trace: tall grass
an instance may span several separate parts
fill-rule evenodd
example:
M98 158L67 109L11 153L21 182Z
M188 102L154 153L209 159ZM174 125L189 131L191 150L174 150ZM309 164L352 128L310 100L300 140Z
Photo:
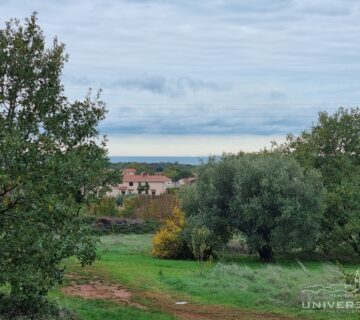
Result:
M297 307L301 306L301 291L304 287L317 284L329 285L329 284L341 282L342 278L342 274L338 267L331 264L323 264L316 270L309 272L304 267L294 268L287 268L280 265L267 265L260 268L251 268L245 265L217 263L214 268L203 277L203 279L199 278L199 283L200 287L205 288L215 294L221 295L225 294L231 296L252 295L255 299L255 303L275 304L281 306L288 306Z

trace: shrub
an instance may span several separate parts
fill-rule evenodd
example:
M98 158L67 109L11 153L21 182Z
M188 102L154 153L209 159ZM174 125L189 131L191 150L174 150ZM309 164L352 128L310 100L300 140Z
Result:
M27 300L20 299L9 294L0 293L0 320L66 320L75 319L75 315L69 310L59 305L56 301L43 299L41 304L35 303L30 304Z
M182 233L186 224L185 215L180 209L176 208L172 211L172 215L165 220L163 225L160 229L154 236L153 241L153 245L152 254L157 257L162 258L184 258L189 256L189 250L184 239L183 240Z
M123 205L125 196L121 194L118 194L115 199L115 202L117 206L121 206Z

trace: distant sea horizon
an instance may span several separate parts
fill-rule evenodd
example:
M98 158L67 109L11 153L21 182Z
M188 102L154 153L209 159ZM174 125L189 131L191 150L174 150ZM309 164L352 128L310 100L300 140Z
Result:
M194 165L199 165L203 160L203 162L207 162L208 157L206 156L201 157L200 155L199 157L193 156L110 156L110 161L113 163L135 162L142 163L174 163Z

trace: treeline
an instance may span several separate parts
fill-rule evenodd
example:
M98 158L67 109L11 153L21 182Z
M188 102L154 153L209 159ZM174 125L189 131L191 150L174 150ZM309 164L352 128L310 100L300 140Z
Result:
M305 251L312 252L322 252L327 255L360 256L360 108L348 110L341 108L333 115L321 111L317 124L297 136L289 135L285 143L257 153L224 154L220 160L214 159L199 167L197 184L182 189L180 196L182 212L176 211L154 238L154 255L161 257L203 257L215 256L229 241L235 234L241 234L246 240L247 247L253 252L257 252L262 260L268 262L274 260L274 254Z
M169 162L153 163L126 162L120 162L118 163L111 163L110 168L115 169L122 170L126 168L132 168L136 169L136 174L141 174L142 172L146 172L152 174L160 173L166 176L175 181L177 181L183 178L187 178L192 177L195 171L196 166L188 164L173 163Z

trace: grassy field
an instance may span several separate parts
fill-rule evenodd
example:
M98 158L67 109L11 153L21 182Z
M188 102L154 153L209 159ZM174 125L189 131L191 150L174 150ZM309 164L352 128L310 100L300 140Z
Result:
M259 263L255 257L239 256L228 258L226 262L216 262L206 263L204 273L201 274L199 264L193 261L160 260L152 257L149 253L151 246L151 235L102 236L98 251L100 258L92 267L81 268L73 258L67 261L67 272L71 275L72 283L85 283L93 279L103 282L120 284L132 291L134 300L146 306L147 310L104 300L89 300L66 296L58 287L52 294L61 304L74 311L83 319L175 319L180 314L170 306L176 300L186 300L192 305L222 307L221 312L236 312L236 310L245 310L244 319L267 319L266 314L277 314L280 318L290 316L308 319L359 319L358 314L343 312L302 310L301 305L301 289L307 286L318 284L328 285L342 281L342 274L338 267L331 263L286 260L269 265ZM359 266L348 264L344 266L347 271L355 272ZM70 280L66 280L64 286L70 286ZM256 310L259 314L251 315L251 310Z

